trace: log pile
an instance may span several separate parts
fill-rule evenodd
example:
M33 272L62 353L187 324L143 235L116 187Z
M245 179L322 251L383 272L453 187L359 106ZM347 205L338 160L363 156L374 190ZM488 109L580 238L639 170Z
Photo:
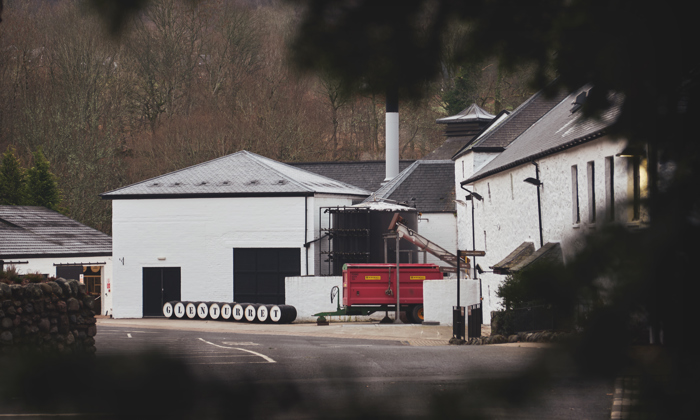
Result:
M75 280L67 280L60 278L55 281L44 283L32 283L25 285L10 285L0 282L0 354L27 352L70 354L94 354L96 350L94 337L96 333L96 321L93 309L93 298L87 295L85 285Z

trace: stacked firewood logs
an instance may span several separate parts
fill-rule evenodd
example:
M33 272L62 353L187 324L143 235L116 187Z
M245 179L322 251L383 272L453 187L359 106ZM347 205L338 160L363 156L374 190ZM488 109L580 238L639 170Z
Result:
M0 282L0 353L27 352L70 354L93 354L96 350L95 346L96 322L93 310L93 298L87 295L85 285L75 280L67 280L60 278L55 281L44 283L32 283L25 285L10 285Z
M205 319L227 321L240 321L274 323L284 324L293 322L296 318L297 314L296 308L290 305L280 305L245 303L209 302L187 302L174 301L170 302L166 302L163 307L163 314L166 318L177 319Z

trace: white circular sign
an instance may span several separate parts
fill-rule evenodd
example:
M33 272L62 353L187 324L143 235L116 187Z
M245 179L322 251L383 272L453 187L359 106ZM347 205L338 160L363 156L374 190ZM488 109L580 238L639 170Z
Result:
M245 309L241 304L237 304L233 307L232 312L232 316L235 321L241 321L244 317L244 309Z
M221 318L225 320L231 319L230 318L232 314L232 308L230 304L226 303L222 305L221 306L220 310L221 314Z
M195 304L191 302L186 304L186 314L188 318L193 319L196 317L197 313L197 309Z
M167 318L171 318L173 315L173 306L170 302L166 302L163 307L163 315Z
M214 320L218 319L221 313L219 305L216 303L212 303L209 307L209 313L210 317Z
M281 312L280 308L276 305L275 305L270 308L269 312L269 316L272 321L272 322L276 323L280 321L281 317Z
M202 302L197 305L197 314L200 319L204 319L208 317L209 311L208 305L206 303Z
M268 310L266 306L262 305L258 308L257 313L257 317L258 321L263 322L265 322L268 318Z
M256 319L257 312L255 306L252 305L248 305L245 309L245 313L244 315L246 320L250 322L254 322Z
M185 305L181 302L177 302L174 307L174 309L175 317L179 319L183 318L185 315Z

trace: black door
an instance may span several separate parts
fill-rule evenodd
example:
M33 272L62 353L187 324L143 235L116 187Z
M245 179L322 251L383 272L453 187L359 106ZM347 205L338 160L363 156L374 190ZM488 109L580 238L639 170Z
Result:
M180 267L157 267L151 268L143 267L143 316L163 316L162 309L164 303L170 301L179 301L181 298L181 280Z
M233 250L234 254L234 301L239 302L285 304L285 294L284 281L285 277L299 276L301 272L300 262L300 248L238 248Z

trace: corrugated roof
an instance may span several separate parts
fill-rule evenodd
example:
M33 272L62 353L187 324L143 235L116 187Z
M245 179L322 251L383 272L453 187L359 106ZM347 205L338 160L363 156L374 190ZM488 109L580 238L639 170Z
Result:
M237 196L310 195L316 193L355 196L368 196L370 192L360 188L298 168L246 151L232 154L101 194L105 199L152 198L161 198Z
M482 121L488 121L496 117L484 110L476 104L473 104L458 113L454 115L442 118L436 120L437 123L441 123L445 124L455 122Z
M356 161L352 162L313 162L289 163L289 165L355 186L371 192L378 190L381 186L386 176L385 161ZM401 160L399 163L399 170L402 171L414 162L414 160Z
M529 98L519 106L504 120L498 123L495 127L488 129L474 141L463 148L455 154L453 158L456 158L470 150L487 149L487 150L502 149L506 147L515 139L530 127L549 111L563 100L566 96L566 92L562 92L551 98L547 98L543 92L538 92Z
M582 112L571 112L574 100L582 92L586 92L592 87L586 86L567 96L538 121L520 135L499 155L462 184L467 184L505 170L536 159L602 136L605 132L605 128L612 124L619 114L619 106L613 106L602 114L600 119L584 118Z
M0 258L22 258L44 256L71 256L112 255L112 237L86 226L61 214L43 207L27 206L10 206L0 205Z
M455 211L455 193L454 162L450 160L420 160L415 162L365 200L365 202L373 201L377 198L387 199L399 202L405 202L410 206L415 206L421 212L450 212Z

